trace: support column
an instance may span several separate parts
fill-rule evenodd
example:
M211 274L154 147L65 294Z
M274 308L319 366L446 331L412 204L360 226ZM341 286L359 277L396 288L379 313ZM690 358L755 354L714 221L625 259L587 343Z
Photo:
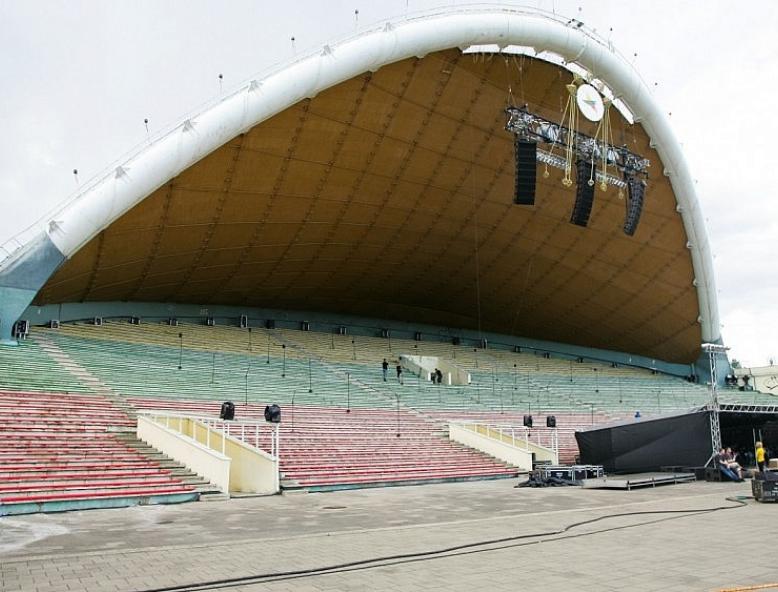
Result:
M47 280L66 259L44 231L41 234L0 263L0 345L17 345L12 333L13 326L33 300Z

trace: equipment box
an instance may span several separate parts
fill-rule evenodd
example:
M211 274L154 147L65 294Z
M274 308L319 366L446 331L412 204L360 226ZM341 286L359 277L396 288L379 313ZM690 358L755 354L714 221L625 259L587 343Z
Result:
M764 473L755 475L752 481L752 492L755 499L761 502L774 502L778 501L778 473L767 471Z

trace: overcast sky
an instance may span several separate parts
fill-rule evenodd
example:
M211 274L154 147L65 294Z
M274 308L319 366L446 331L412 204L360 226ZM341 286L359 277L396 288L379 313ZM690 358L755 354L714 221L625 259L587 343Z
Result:
M224 1L0 0L0 244L39 218L78 188L72 172L77 167L82 185L148 137L143 121L147 117L152 134L271 66L378 21L434 7L467 3L414 0ZM599 0L593 1L538 0L506 3L533 7L580 19L630 57L671 119L692 171L713 246L723 334L733 356L748 365L761 365L778 355L778 275L774 271L778 257L778 203L775 199L776 164L767 139L778 130L778 119L773 112L778 104L778 2L764 1Z

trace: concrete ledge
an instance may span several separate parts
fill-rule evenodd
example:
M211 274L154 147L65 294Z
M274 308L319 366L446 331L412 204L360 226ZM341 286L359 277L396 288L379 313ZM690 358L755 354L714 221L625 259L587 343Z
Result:
M38 513L52 513L81 510L96 509L105 509L127 507L142 505L176 504L197 501L201 495L197 492L184 492L186 493L164 494L142 496L126 496L107 498L97 498L77 500L69 500L38 502L21 502L6 504L0 504L0 516L8 516Z

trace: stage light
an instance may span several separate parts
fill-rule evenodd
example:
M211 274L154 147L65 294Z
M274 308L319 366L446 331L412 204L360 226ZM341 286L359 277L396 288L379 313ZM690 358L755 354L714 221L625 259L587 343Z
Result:
M518 205L534 205L535 201L537 158L537 145L535 142L525 141L516 136L514 141L515 151L515 184L514 203Z
M633 236L637 228L642 213L646 183L643 179L639 179L633 174L626 174L625 179L627 184L628 194L626 204L626 216L623 229L624 233L629 236Z
M272 423L280 423L281 419L281 412L280 407L276 404L267 405L264 412L265 421Z
M235 414L235 406L233 402L229 401L225 401L221 406L220 415L219 414L220 419L227 420L227 421L234 420Z
M576 197L570 221L571 223L582 227L587 227L592 208L594 199L594 184L592 181L592 172L593 164L585 160L578 160L576 163Z

